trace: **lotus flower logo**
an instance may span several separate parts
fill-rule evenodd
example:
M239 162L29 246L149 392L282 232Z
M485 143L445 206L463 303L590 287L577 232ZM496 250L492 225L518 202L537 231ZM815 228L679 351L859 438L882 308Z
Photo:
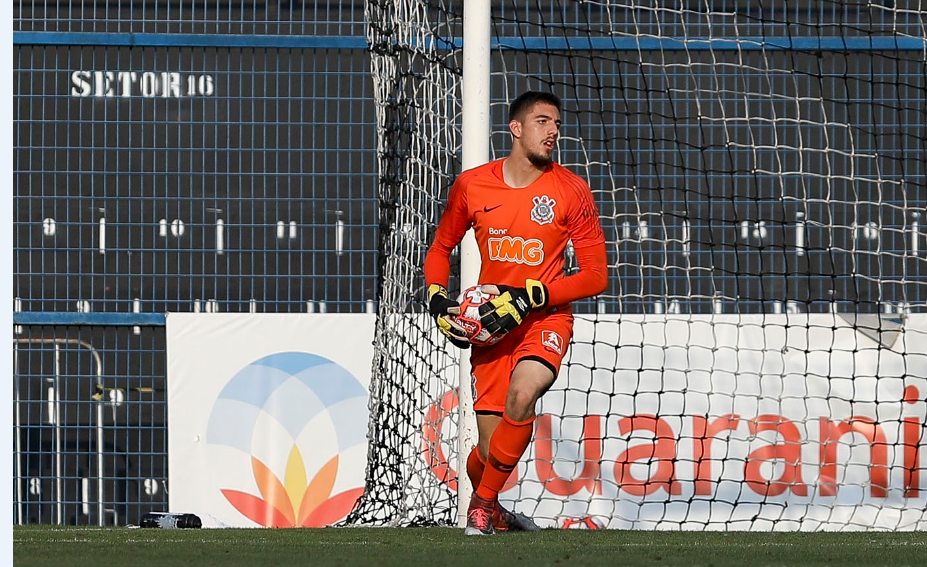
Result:
M252 457L253 473L263 498L231 489L223 489L222 493L234 507L254 522L266 527L322 527L342 519L351 509L363 492L362 488L345 491L329 499L337 475L338 457L331 459L315 476L311 482L307 483L305 467L297 447L294 445L289 457L284 482L280 481L260 460Z
M346 369L326 359L306 353L288 352L265 357L245 367L228 382L218 397L209 419L207 442L226 452L230 448L243 458L234 460L243 466L236 478L246 479L249 471L258 492L225 486L218 488L226 500L240 513L262 527L321 527L338 521L348 513L363 492L362 480L351 481L351 475L338 469L346 452L364 454L366 446L367 391Z

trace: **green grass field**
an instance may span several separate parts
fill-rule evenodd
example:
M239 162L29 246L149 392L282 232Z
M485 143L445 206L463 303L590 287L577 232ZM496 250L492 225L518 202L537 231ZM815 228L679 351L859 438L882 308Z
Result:
M465 538L461 530L438 528L377 528L176 530L31 526L15 526L13 531L14 563L17 567L40 566L68 567L159 566L201 566L212 565L273 567L307 565L416 566L529 566L699 565L704 566L816 565L881 566L927 565L927 532L882 533L723 533L548 530L536 533L500 534L490 538Z

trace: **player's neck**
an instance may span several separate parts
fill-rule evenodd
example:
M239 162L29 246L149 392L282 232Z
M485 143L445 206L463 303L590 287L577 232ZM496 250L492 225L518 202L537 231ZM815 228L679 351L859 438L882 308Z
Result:
M534 164L525 155L517 155L514 151L508 158L504 160L502 165L503 181L509 186L513 188L523 188L529 186L541 176L548 166L540 167Z

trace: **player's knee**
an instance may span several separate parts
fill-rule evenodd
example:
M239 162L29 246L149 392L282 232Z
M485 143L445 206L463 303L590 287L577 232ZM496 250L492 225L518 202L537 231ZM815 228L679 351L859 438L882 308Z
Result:
M512 388L508 393L506 404L506 413L511 420L518 421L524 421L533 417L537 400L536 393L525 388Z

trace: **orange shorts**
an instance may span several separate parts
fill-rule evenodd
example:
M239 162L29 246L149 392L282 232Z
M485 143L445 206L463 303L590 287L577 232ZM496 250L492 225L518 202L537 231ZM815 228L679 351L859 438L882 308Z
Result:
M507 393L513 371L517 363L524 359L537 360L550 368L556 377L572 336L573 324L573 316L570 311L547 314L532 314L518 327L499 342L494 345L486 347L473 347L470 358L474 405L474 411L496 412L500 413L504 411Z

